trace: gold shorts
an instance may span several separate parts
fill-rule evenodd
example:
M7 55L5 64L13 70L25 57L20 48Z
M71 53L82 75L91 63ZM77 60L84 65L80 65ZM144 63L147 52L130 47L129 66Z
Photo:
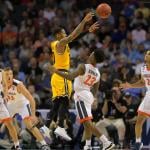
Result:
M53 100L57 97L63 96L67 96L69 97L71 96L72 88L72 82L68 80L67 80L64 78L54 73L51 78L52 93L52 96Z

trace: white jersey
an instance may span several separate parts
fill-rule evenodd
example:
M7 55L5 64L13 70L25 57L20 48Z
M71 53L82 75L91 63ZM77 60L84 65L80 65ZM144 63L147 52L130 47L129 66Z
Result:
M79 92L83 90L85 90L90 91L91 87L96 83L99 82L100 78L100 74L98 69L90 64L85 64L85 74L80 76L76 77L74 81L74 88L75 92Z
M145 82L145 86L146 86L148 92L150 92L150 70L148 70L146 65L145 65L141 67L141 75L143 78Z
M15 104L16 107L20 107L24 105L29 104L29 102L25 96L17 91L17 85L21 83L22 82L14 79L13 80L13 84L9 90L8 91L7 101L7 105Z

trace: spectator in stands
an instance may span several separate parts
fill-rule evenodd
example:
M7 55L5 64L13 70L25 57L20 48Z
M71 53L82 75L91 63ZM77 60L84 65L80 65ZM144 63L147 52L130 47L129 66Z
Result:
M26 79L26 76L24 72L22 71L21 70L20 65L20 61L18 59L14 59L12 63L12 68L16 79L17 79L25 83Z
M142 24L137 24L135 29L132 30L132 35L133 41L137 43L138 44L139 44L145 41L146 39L146 31L143 29Z
M128 92L127 91L124 95L123 99L126 101L128 108L127 112L126 110L125 119L126 129L129 129L127 130L126 131L126 147L127 145L129 149L130 147L130 143L132 143L132 145L135 141L135 133L134 131L137 114L137 111L139 104L140 101L138 100L134 97Z
M139 1L139 7L135 10L135 14L137 11L141 11L143 13L144 17L144 18L148 19L149 16L150 18L150 12L149 8L147 8L144 3L145 2Z
M142 44L144 44L144 48L147 50L150 49L150 32L147 32L146 34L146 38L145 42L144 40Z
M115 30L114 31L112 35L112 41L114 42L118 42L119 43L124 39L126 38L127 31L127 27L126 22L120 22L119 24L118 31L117 29Z
M29 62L28 65L27 69L26 67L26 72L28 76L27 77L27 82L30 83L34 83L36 86L38 82L39 84L39 81L41 81L42 70L39 68L37 60L35 57L32 57Z
M104 134L108 137L109 137L109 133L107 132L106 127L112 124L113 125L117 128L119 137L119 142L122 146L124 141L125 136L125 132L126 130L124 121L123 120L125 112L126 114L127 108L127 102L122 99L122 95L120 89L116 87L114 87L111 92L113 92L107 96L104 102L104 105L102 109L103 115L106 117L102 120L101 120L96 124L97 126L101 131Z
M33 84L29 84L31 85L28 85L28 89L31 94L35 100L36 104L36 108L40 108L39 107L41 103L40 97L39 96L35 91L35 86Z
M140 24L144 27L147 27L148 24L145 18L144 17L142 12L141 11L137 11L135 14L135 16L131 22L130 25L131 28L135 27L139 24Z

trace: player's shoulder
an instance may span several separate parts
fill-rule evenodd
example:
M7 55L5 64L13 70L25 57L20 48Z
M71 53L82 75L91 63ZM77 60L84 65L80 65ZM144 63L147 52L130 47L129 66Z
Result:
M51 41L50 44L51 48L54 49L56 45L59 41L55 40L53 41Z

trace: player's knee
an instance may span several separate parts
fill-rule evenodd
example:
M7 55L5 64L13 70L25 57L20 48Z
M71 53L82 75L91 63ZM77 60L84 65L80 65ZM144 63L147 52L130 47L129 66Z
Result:
M92 127L92 125L90 121L86 121L82 124L84 124L84 127L88 130L90 130Z
M5 124L7 128L12 128L13 126L12 120L8 120L3 123Z
M138 116L136 122L136 124L142 124L144 122L145 118L144 116Z
M29 121L25 120L24 121L25 125L28 130L31 130L33 127L32 123L28 120Z
M26 126L29 131L32 132L36 127L36 125L28 125Z

